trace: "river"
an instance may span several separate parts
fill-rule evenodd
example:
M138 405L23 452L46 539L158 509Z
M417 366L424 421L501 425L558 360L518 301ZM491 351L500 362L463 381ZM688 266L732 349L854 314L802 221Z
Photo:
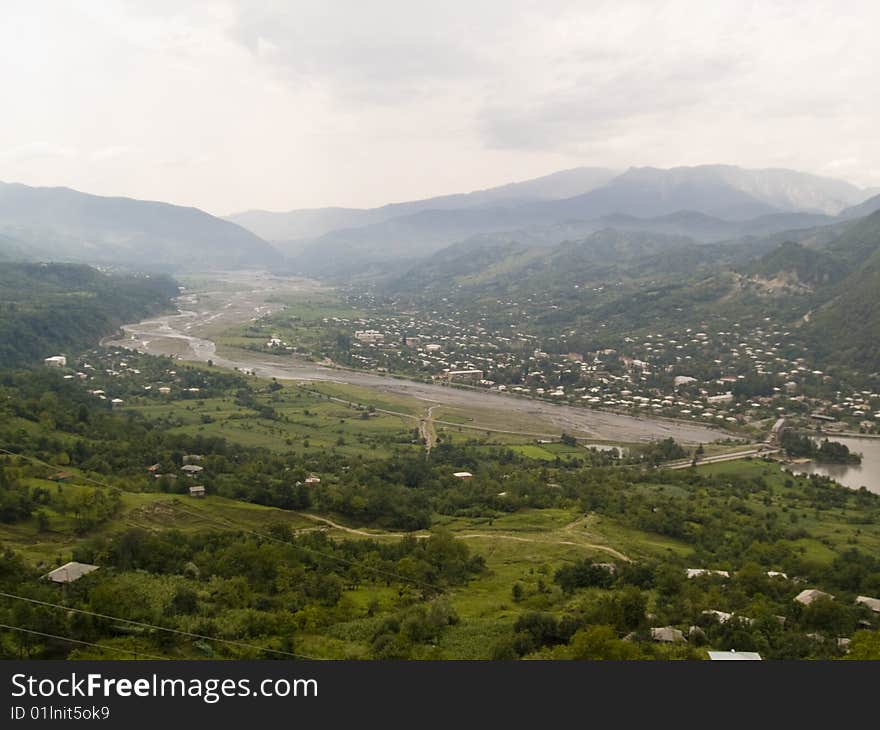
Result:
M863 486L874 493L880 493L880 439L836 436L829 434L828 439L845 444L852 452L862 453L862 463L858 465L826 464L818 464L814 462L795 465L791 468L796 472L808 474L814 473L828 476L846 487L857 489Z
M237 291L222 290L187 293L178 299L179 312L123 326L125 337L106 343L156 355L174 355L184 360L211 361L221 367L253 371L257 376L299 381L318 380L345 383L406 395L431 403L446 405L471 412L488 411L512 413L524 432L535 430L536 421L599 441L630 442L657 440L670 437L682 443L706 443L729 437L726 433L702 424L658 418L638 417L555 404L487 391L466 390L371 373L330 368L295 356L272 356L241 349L219 351L211 337L223 328L258 319L281 306L273 301L292 286L309 287L314 283L288 282L280 278L266 276L255 281L255 285L241 288Z

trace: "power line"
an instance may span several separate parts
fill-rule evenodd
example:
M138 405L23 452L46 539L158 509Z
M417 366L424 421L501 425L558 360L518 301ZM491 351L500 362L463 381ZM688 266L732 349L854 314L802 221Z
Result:
M260 646L238 641L208 636L167 627L112 616L96 612L30 598L0 591L0 597L24 601L29 603L63 610L129 624L144 628L150 628L188 637L218 642L251 649L298 658L314 660L319 660L319 658Z
M59 469L58 466L44 461L35 457L9 451L3 448L0 448L0 453L5 454L30 461L53 469ZM81 474L76 474L77 478L105 488L112 489L116 487L106 482L102 482Z
M101 644L80 640L65 636L47 633L21 627L4 624L0 623L0 628L11 630L47 638L51 638L87 646L100 648L105 650L114 651L140 656L152 659L165 660L168 658L133 650L108 646Z
M302 551L344 563L354 567L359 564L345 558L302 546L288 540L284 540L264 533L259 532L235 523L225 518L220 518L224 522L219 522L216 518L212 519L208 516L188 511L178 506L179 511L194 517L226 527L231 527L258 537L288 545ZM440 586L379 568L370 567L369 570L402 581L439 591L443 589ZM58 468L57 466L33 457L16 453L0 448L0 452L35 462L51 468ZM110 484L81 476L82 479L107 488L113 488Z

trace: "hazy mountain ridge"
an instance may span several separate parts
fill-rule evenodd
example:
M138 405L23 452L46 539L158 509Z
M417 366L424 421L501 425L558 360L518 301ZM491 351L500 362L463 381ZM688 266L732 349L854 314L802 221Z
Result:
M680 256L685 256L690 267L700 256L697 252L705 247L685 236L603 229L578 240L566 240L554 246L539 246L489 239L479 242L471 240L448 247L386 284L387 291L412 294L458 290L462 291L473 290L478 297L486 290L498 292L513 286L520 291L550 291L591 282L600 282L626 268L633 276L646 269L675 267L681 263ZM678 254L666 259L672 251Z
M278 215L319 216L322 225L344 220L345 225L309 240L286 235L283 246L297 270L320 276L344 276L370 264L393 262L398 255L417 258L428 256L450 244L472 237L492 235L550 245L610 227L693 237L701 241L717 241L753 235L761 236L799 227L809 228L834 222L836 214L851 204L861 202L868 193L846 182L787 170L749 170L723 165L669 168L633 168L575 196L540 199L518 199L513 194L526 192L535 197L540 190L547 196L573 190L579 180L570 170L564 185L549 186L554 176L486 191L401 204L359 212L350 210L304 211ZM590 183L599 183L602 173L586 167L591 173ZM240 221L253 223L256 213L236 217ZM276 227L274 233L291 233Z
M669 168L632 168L620 174L603 168L574 168L538 178L474 192L392 204L372 209L331 208L270 214L254 211L232 217L275 235L324 233L306 238L287 237L278 245L288 258L256 234L235 223L214 217L200 210L156 202L94 196L63 188L38 188L0 183L0 255L8 259L64 260L151 270L182 270L236 268L273 268L322 277L340 278L393 275L453 244L477 247L491 241L550 247L584 238L606 229L663 236L683 236L698 244L767 237L783 231L816 231L815 246L829 241L832 235L822 229L849 219L814 211L843 211L846 217L873 205L858 188L845 182L784 170L749 170L723 165ZM791 237L811 246L801 232Z
M581 167L549 174L538 178L460 194L452 194L419 200L388 204L370 209L332 207L278 212L255 210L229 215L226 219L244 226L267 240L288 242L321 236L334 230L367 226L429 210L464 210L481 207L508 207L531 201L559 199L581 194L606 183L618 175L616 171L604 168Z
M722 183L780 210L811 212L837 216L846 207L862 202L869 193L847 182L817 175L779 168L747 169L731 165L701 165L692 167L678 167L665 170L654 168L633 168L622 176L632 179L649 180L657 184L684 184Z
M432 296L450 297L465 310L493 307L500 301L541 301L554 305L546 310L547 326L559 328L608 326L626 331L649 325L663 328L685 316L697 321L730 311L760 319L770 312L801 332L803 338L825 361L867 373L880 371L880 216L880 211L860 221L838 221L830 226L703 244L684 236L608 229L552 246L484 237L471 239L446 248L384 284L382 293L393 298L431 301Z
M23 253L30 258L75 261L153 270L206 269L279 265L283 258L272 246L244 228L194 208L128 198L95 196L66 188L36 188L18 184L0 183L0 233L18 244L17 257Z
M840 217L845 218L860 218L871 214L880 210L880 194L877 194L860 203L845 209L840 213Z

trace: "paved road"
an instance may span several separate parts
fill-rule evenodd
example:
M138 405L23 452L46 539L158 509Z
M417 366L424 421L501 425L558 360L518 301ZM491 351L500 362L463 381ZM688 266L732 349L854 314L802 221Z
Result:
M716 455L702 458L697 462L698 466L714 463L724 462L743 459L753 457L761 457L772 454L778 453L779 449L750 449L732 453ZM692 464L692 459L673 462L663 465L663 468L674 469L680 469L689 468Z

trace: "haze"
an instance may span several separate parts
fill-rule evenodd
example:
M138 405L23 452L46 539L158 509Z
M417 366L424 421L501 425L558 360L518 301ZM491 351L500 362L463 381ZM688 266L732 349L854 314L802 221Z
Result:
M720 162L752 167L787 167L841 178L863 186L880 185L880 161L877 27L880 7L870 2L715 3L669 2L449 2L438 4L403 2L140 2L62 3L6 0L0 34L0 78L6 102L0 120L0 179L35 185L65 185L92 193L164 200L225 214L250 208L285 209L332 205L366 206L486 187L580 165L626 168L632 165L672 166Z

